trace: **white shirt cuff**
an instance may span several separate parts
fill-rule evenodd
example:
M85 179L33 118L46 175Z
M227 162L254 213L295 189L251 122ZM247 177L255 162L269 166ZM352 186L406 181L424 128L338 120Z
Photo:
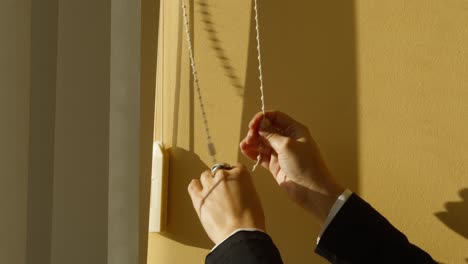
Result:
M319 242L321 237L328 226L334 218L341 208L352 194L352 192L348 189L346 189L338 198L331 209L320 232L318 237L317 238L317 245Z
M238 232L243 231L248 231L252 232L255 231L259 231L265 233L264 231L259 229L253 228L239 228L241 229L237 229L234 231L229 235L222 241L214 246L211 251L212 252L221 244L225 241L230 237Z

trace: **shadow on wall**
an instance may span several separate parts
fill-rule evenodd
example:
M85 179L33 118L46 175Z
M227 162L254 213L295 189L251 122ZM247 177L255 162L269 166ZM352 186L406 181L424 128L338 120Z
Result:
M281 1L261 1L259 8L262 53L264 70L265 96L267 109L276 109L287 113L309 127L312 135L318 143L331 170L346 187L358 192L358 134L356 77L355 26L354 1L337 2L331 1L296 1L285 3ZM285 263L327 263L313 253L320 227L313 218L291 203L284 193L280 190L270 175L262 168L253 177L262 200L266 217L268 233L272 236L279 248ZM245 136L250 119L260 110L260 97L257 64L257 56L253 16L252 15L249 51L248 73L245 87L240 139ZM252 163L239 154L240 161L248 164Z
M178 166L173 163L169 165L169 169L173 175L178 175L178 177L169 177L168 188L169 200L167 216L168 215L166 230L161 235L168 238L183 244L195 247L209 249L214 245L205 232L192 205L187 189L190 182L193 179L194 171L198 173L209 169L200 159L195 153L179 148L170 148L168 152L172 160L177 160Z
M230 79L231 85L235 88L238 95L241 96L243 95L244 86L243 83L238 76L228 57L226 52L218 35L217 29L212 17L212 12L210 12L210 6L206 0L199 0L197 3L200 9L199 11L202 17L202 21L204 25L204 30L208 33L211 44L211 46L214 50L222 68L224 69L225 75Z
M468 240L468 187L459 191L459 194L462 200L463 201L449 202L445 203L445 212L438 212L434 214L439 220L452 230L463 237Z
M284 111L309 126L311 133L320 145L329 164L337 176L354 191L357 191L358 184L357 173L358 140L355 41L354 14L354 1L331 3L308 1L288 4L278 1L264 1L260 6L261 41L264 70L266 108ZM250 38L248 72L244 102L241 139L247 130L247 124L256 112L260 111L260 99L257 64L257 56L253 16L251 17L251 37Z

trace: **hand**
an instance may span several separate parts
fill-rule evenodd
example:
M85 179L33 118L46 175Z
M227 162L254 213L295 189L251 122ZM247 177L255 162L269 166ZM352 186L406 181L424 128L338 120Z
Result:
M214 178L209 170L202 173L200 180L193 179L188 187L188 191L192 200L193 205L206 232L212 241L216 244L220 242L237 229L242 228L253 228L265 230L265 225L263 209L249 173L242 164L238 164L232 170L218 170Z
M255 115L249 125L249 131L247 135L240 144L241 151L250 159L256 160L258 154L261 154L261 165L270 171L278 183L288 194L295 202L313 214L323 222L326 218L331 208L338 197L344 190L334 179L323 160L318 147L312 138L307 128L284 113L274 111L272 112L266 112L264 117L261 112Z

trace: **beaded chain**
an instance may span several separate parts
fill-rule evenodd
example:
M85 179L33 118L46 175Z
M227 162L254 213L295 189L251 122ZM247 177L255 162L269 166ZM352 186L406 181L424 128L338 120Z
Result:
M187 42L188 46L190 61L194 83L197 94L200 107L205 130L206 138L207 142L208 152L211 157L214 164L217 164L216 157L216 151L211 137L209 132L208 121L202 98L202 96L200 88L198 75L195 62L188 18L186 4L185 0L181 0L182 11ZM258 5L257 0L254 0L254 8L256 36L257 45L259 78L260 83L261 103L261 110L263 114L263 119L265 116L265 106L264 93L263 80L260 39L259 21L258 14ZM253 167L252 171L255 171L261 160L261 154L259 153L255 164Z

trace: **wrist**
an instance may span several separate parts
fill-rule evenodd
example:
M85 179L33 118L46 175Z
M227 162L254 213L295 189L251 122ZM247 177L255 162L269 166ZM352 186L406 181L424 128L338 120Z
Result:
M215 229L218 232L213 232L213 236L212 241L216 244L223 240L228 236L237 230L259 230L266 231L265 224L263 215L263 211L261 216L256 216L246 212L243 216L235 216L225 217L225 221L222 225Z
M212 240L216 246L234 234L239 231L259 231L266 232L266 230L264 226L257 225L253 224L238 224L232 226L228 228L225 228L223 232L219 232L216 236L213 236Z
M331 183L326 186L319 188L314 188L309 190L307 202L306 209L316 217L322 225L324 223L330 211L338 198L346 189L340 185L336 183Z

